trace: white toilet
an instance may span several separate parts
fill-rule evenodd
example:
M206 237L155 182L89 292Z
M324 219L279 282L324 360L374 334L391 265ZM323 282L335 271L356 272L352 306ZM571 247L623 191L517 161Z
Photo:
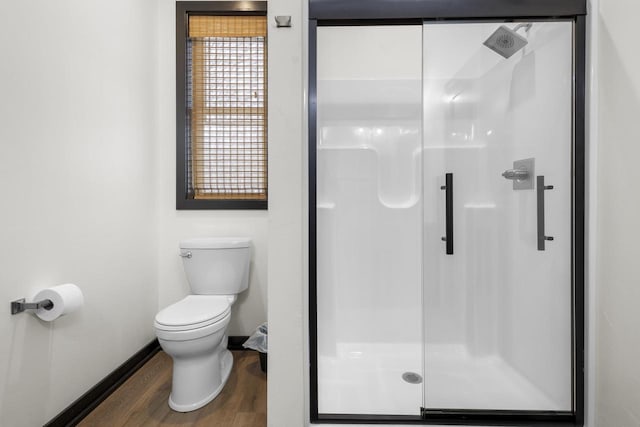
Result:
M161 347L173 360L172 390L169 399L169 406L175 411L186 412L198 409L210 402L220 393L228 378L233 364L232 354L227 348L226 329L230 319L232 306L237 294L247 289L250 257L250 238L200 238L180 241L180 254L192 294L162 310L156 315L154 325Z

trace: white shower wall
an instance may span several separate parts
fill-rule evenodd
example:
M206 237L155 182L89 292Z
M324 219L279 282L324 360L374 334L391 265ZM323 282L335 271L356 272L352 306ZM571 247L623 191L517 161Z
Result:
M501 404L509 409L571 410L571 258L572 24L568 22L538 22L527 32L528 46L507 60L480 44L499 26L494 24L425 25L424 41L425 45L425 188L439 188L438 170L455 171L455 224L457 248L454 257L441 260L442 245L425 243L425 300L427 351L426 371L429 377L429 343L449 344L462 343L473 360L496 357L505 362L542 393L539 403L511 401L507 389L487 405ZM512 184L501 176L502 171L513 168L513 160L535 158L536 175L545 175L547 185L554 184L554 190L546 192L546 231L556 239L547 243L545 252L536 249L536 190L511 190ZM439 236L444 221L441 203L432 207L425 201L425 236ZM427 400L443 395L435 383L431 389L427 383ZM456 396L452 394L451 401L436 399L448 408L455 404ZM429 281L430 271L435 271L440 280ZM446 50L442 46L441 40L447 40Z
M422 237L420 231L422 206L421 183L421 25L408 27L338 28L318 28L318 146L317 150L318 306L319 379L321 383L320 412L394 413L415 414L423 398L420 387L402 382L402 368L420 372L422 361L420 349L415 345L422 340L421 279L421 255Z
M528 409L571 410L571 254L572 26L569 22L535 23L528 34L529 46L507 61L481 44L499 24L446 24L394 27L318 27L318 88L317 211L319 406L320 413L417 414L423 401L422 387L402 381L401 374L410 370L425 376L426 407L481 409ZM547 191L546 230L557 238L543 252L536 249L536 190L514 191L501 174L516 160L534 157L537 175L544 175L555 190ZM444 255L444 172L454 172L455 255Z

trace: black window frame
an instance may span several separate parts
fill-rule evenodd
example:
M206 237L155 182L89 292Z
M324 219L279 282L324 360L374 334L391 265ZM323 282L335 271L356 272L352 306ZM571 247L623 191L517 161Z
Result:
M266 200L249 199L196 199L189 195L189 158L188 154L189 144L186 110L188 93L187 88L188 79L187 70L187 55L188 21L190 15L241 16L267 16L267 1L177 1L176 6L176 210L268 210L268 187Z

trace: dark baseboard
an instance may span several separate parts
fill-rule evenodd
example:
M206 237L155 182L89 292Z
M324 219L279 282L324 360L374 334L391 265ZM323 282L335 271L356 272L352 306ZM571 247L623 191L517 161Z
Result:
M230 350L247 350L241 345L250 337L248 336L229 336L228 339L228 343L227 348Z
M161 349L158 340L156 338L148 344L79 398L49 422L44 425L44 427L60 427L75 426L133 374Z
M155 339L134 355L70 405L54 418L42 427L66 427L75 426L140 368L160 350L159 341ZM245 350L242 344L250 337L246 336L228 336L228 349L233 350Z

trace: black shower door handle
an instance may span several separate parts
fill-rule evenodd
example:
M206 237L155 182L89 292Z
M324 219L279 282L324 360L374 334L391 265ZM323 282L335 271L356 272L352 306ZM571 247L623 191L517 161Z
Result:
M445 173L445 185L441 186L441 190L445 190L445 236L441 239L446 242L446 254L451 256L454 252L453 247L454 238L453 235L453 173Z
M544 176L537 176L537 184L536 182L537 190L537 247L539 251L545 251L545 241L554 241L553 237L545 235L545 191L554 189L553 185L545 185Z

